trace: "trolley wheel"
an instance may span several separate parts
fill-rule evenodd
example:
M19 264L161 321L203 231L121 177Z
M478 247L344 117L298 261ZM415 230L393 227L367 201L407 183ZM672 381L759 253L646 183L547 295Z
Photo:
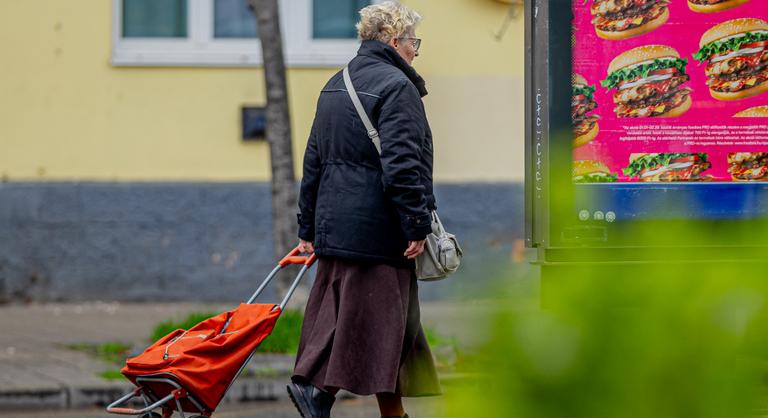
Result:
M149 412L136 417L139 418L162 418L162 415L159 414L155 412Z

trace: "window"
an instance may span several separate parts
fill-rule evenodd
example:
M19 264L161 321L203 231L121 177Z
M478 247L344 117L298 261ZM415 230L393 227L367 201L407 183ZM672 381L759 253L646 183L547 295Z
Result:
M261 65L261 52L255 18L248 8L246 0L113 0L113 40L112 61L114 65L155 66L176 65L215 66ZM377 0L280 0L281 23L286 61L289 66L337 66L345 64L355 53L359 45L354 26L358 19L357 10Z
M126 38L156 37L161 38L183 38L187 36L187 0L124 0L122 7L122 36Z
M254 16L248 8L246 0L214 0L214 38L258 38L257 27Z
M358 11L370 3L369 1L359 0L313 0L313 14L312 18L313 36L314 39L356 39L356 34L355 24L358 20Z

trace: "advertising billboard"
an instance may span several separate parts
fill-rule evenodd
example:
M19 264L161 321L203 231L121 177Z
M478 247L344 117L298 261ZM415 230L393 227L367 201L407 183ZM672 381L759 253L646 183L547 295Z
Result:
M729 246L768 244L768 239L754 237L755 226L768 221L768 0L537 0L526 3L526 237L529 246L548 249L598 246L617 249L659 245L693 245L681 235L659 236L660 230L646 236L635 232L648 224L692 225L703 234L695 240L696 245L722 249L721 234L706 231L729 231Z
M622 183L630 187L650 184L768 182L768 0L573 0L573 24L571 116L573 125L573 182L578 183Z

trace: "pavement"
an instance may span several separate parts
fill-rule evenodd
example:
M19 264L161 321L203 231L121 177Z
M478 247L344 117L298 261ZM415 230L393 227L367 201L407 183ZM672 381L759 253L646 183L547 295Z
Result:
M216 411L214 418L298 418L299 416L293 404L288 401L270 401L249 402L241 403L224 403ZM103 408L82 408L84 409L52 410L3 411L1 417L6 418L115 418L116 415L106 413ZM344 399L338 400L334 405L332 412L333 418L347 418L380 417L374 397L363 397L365 398ZM435 398L410 398L405 400L405 407L410 416L414 418L445 418L445 406L442 397Z
M99 376L102 372L119 369L116 365L99 359L91 354L70 348L74 345L120 342L135 347L139 352L151 342L147 339L156 323L172 319L178 320L192 312L229 310L233 306L192 303L121 303L89 302L85 303L10 305L0 306L0 415L6 417L13 411L21 416L38 416L35 411L60 411L51 416L66 416L68 410L78 416L103 416L103 407L131 390L131 384L125 379L108 380ZM249 364L249 371L237 380L222 403L222 409L232 409L231 415L216 415L238 417L241 406L260 401L274 402L275 413L268 415L278 417L280 408L290 412L284 387L292 369L294 359L291 355L257 354ZM490 308L481 304L422 303L422 322L443 335L456 338L460 345L469 345L485 337L484 318ZM344 393L346 399L339 404L364 410L376 407L372 400L364 401ZM450 379L457 377L449 370L442 370L441 378ZM436 410L430 401L422 401L425 410Z

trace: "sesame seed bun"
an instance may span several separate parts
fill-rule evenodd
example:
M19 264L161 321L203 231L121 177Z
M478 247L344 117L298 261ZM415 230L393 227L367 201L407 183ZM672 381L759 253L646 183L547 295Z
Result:
M588 84L587 80L582 76L578 74L573 74L572 77L572 84L575 85L580 85L587 86Z
M750 0L728 0L720 3L709 5L699 4L688 2L688 6L692 11L702 13L713 13L722 11L734 8L748 2Z
M736 113L733 117L768 117L768 106L756 106L741 111Z
M579 136L575 137L573 141L573 147L576 148L584 145L590 142L596 138L599 132L599 125L596 121L592 128L584 134Z
M752 18L740 18L724 22L713 27L708 30L702 35L699 46L700 48L708 44L726 37L757 30L768 30L768 22L760 19Z
M605 31L595 28L597 36L603 39L612 40L620 40L635 37L654 30L666 23L669 18L669 11L667 7L665 7L663 12L655 19L651 20L640 26L631 29L620 31Z
M719 92L711 89L709 90L712 97L718 100L726 101L739 100L747 98L761 94L768 91L768 81L763 81L763 82L752 87L734 92Z
M672 47L661 45L647 45L628 50L614 58L610 63L608 69L608 75L621 69L641 62L648 61L660 58L680 58L679 53Z
M678 117L682 115L688 111L692 105L692 101L690 95L685 98L685 100L680 105L668 111L655 116L656 117L669 118Z
M601 173L610 174L610 170L603 162L595 160L573 160L573 166L572 173L574 177L582 176L595 173Z

